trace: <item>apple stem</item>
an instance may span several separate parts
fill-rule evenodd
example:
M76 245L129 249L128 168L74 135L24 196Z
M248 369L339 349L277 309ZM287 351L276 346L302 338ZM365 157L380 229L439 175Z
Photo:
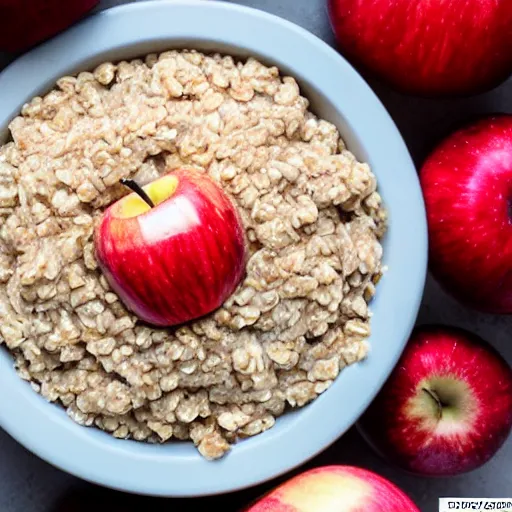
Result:
M124 178L120 180L123 185L129 188L138 195L152 208L155 206L153 202L140 185L139 185L133 180Z
M438 416L439 420L442 417L443 405L439 397L435 392L431 390L426 388L422 388L422 390L430 396L435 402L437 406Z

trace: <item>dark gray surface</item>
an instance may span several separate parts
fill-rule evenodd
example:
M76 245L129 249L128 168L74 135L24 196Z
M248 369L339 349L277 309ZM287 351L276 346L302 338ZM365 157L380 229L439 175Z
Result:
M136 497L111 491L83 482L56 469L35 457L0 430L0 512L81 512L93 510L97 512L133 512L142 509L154 512L174 510L187 511L197 507L233 512L283 479L262 486L238 493L212 498L193 500L170 500ZM356 465L374 470L393 481L410 494L424 512L437 512L438 497L447 496L512 497L512 438L508 441L496 456L484 467L469 474L451 479L433 480L409 476L389 466L374 455L355 431L351 430L326 452L309 463L308 466L338 463ZM494 112L512 113L512 80L487 94L465 99L440 101L406 97L395 93L378 83L369 81L390 112L401 131L418 166L434 143L454 126L475 115ZM512 341L509 334L512 327L512 320L468 311L441 292L436 284L428 280L419 322L438 322L465 327L488 339L512 363ZM333 39L325 9L325 0L237 0L232 2L251 6L274 13L301 25L333 45ZM102 0L100 9L128 2L121 0ZM0 54L0 70L12 57Z

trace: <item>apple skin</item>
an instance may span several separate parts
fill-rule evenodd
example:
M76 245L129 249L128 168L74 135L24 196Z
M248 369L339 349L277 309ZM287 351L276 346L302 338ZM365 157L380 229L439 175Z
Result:
M292 478L258 500L242 512L322 512L328 510L337 510L345 512L419 512L419 510L405 493L386 479L368 470L350 466L333 465L312 469Z
M97 5L100 0L0 0L0 18L2 22L2 29L0 33L0 51L20 52L57 34L76 22Z
M491 313L512 313L512 115L500 115L482 119L452 134L435 149L424 164L419 174L426 207L429 233L429 265L431 273L447 292L464 304L478 310Z
M245 273L246 249L244 229L236 208L224 192L206 174L196 171L179 169L167 175L178 182L175 189L169 197L150 209L136 194L132 193L110 206L105 212L95 233L96 256L100 267L112 288L131 311L143 321L156 326L173 326L201 317L217 309L233 293ZM121 211L134 198L148 208L145 213L127 217ZM150 186L158 186L158 180Z
M358 429L371 446L384 458L410 473L434 477L458 475L478 468L492 458L506 440L512 428L512 370L505 360L487 343L477 336L461 329L436 325L429 325L416 328L400 360L388 381L357 424ZM426 393L425 388L445 402L442 412L434 399Z
M429 97L467 95L482 92L501 84L512 72L512 3L508 0L466 0L464 4L451 0L328 0L328 7L332 27L342 52L357 65L361 66L402 92Z

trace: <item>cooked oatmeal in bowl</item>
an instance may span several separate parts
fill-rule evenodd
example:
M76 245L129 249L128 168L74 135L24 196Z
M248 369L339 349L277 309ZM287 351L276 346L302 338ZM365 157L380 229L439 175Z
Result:
M366 83L339 54L308 32L277 17L232 3L177 0L133 3L99 13L18 59L0 74L0 388L0 427L38 457L80 478L123 491L160 496L204 496L247 488L289 471L325 449L351 427L378 392L398 360L416 320L426 275L427 229L421 191L412 161L396 126ZM168 235L180 224L202 233L202 239L188 232L185 247L195 258L180 258L179 238L167 238L165 257L147 263L157 252L145 236ZM178 202L198 207L173 217L165 216ZM142 251L124 243L128 233L143 236ZM128 276L120 280L120 262L128 262ZM143 290L154 310L144 310ZM133 298L136 269L140 296ZM236 222L219 220L227 211Z
M360 161L347 149L337 127L313 114L295 79L252 58L237 60L228 55L206 54L193 50L173 50L119 63L105 62L91 71L61 78L51 92L28 102L9 126L12 141L0 147L0 341L11 351L18 374L46 399L61 404L75 423L99 428L119 438L160 443L175 439L192 441L206 459L221 458L235 441L271 429L277 418L291 408L301 408L326 391L345 367L366 358L371 324L370 303L382 272L382 237L386 230L386 213L370 166ZM143 186L178 168L205 173L229 195L240 214L247 241L248 259L243 277L234 294L210 315L172 329L156 328L141 322L115 294L97 264L93 232L106 208L128 192L119 181L130 177Z

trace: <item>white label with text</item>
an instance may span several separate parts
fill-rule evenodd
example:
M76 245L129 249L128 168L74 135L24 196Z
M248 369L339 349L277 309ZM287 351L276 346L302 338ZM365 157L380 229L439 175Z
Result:
M482 511L489 510L505 512L512 512L512 498L440 498L439 503L439 512L448 512L460 510L480 510Z

